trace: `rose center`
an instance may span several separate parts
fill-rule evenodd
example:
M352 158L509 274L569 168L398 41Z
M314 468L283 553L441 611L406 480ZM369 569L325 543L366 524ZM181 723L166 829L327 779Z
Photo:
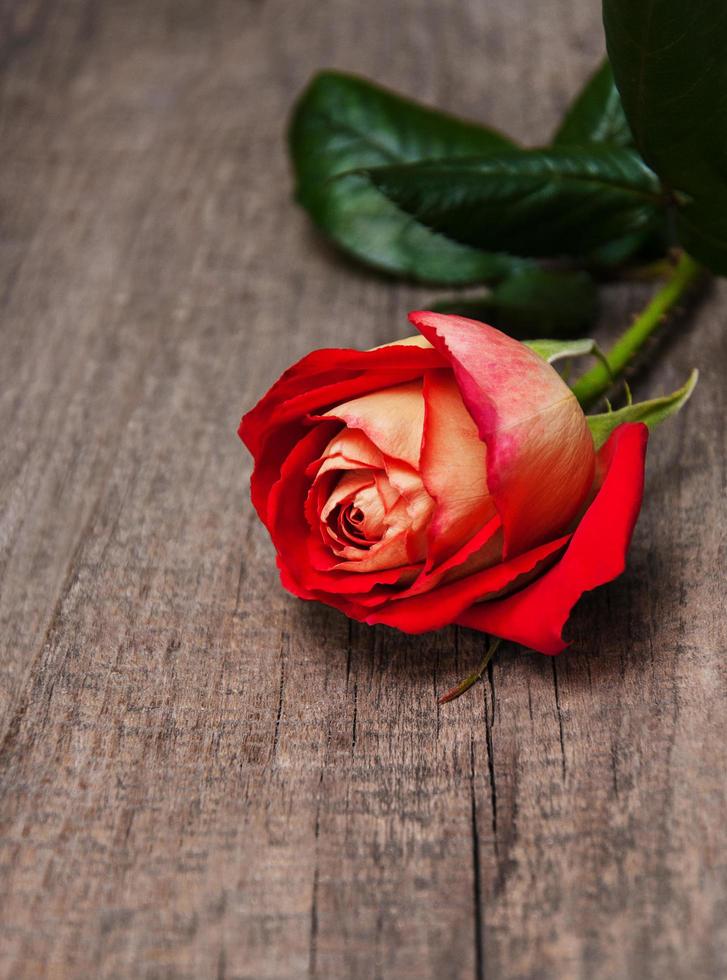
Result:
M403 566L423 559L426 545L425 536L433 505L416 468L405 460L384 454L361 430L345 428L329 444L320 462L307 503L308 519L338 563L335 567L348 571L366 571Z
M380 540L385 531L385 508L375 485L362 487L349 496L345 497L334 505L325 516L325 521L334 540L343 546L353 547L367 551ZM352 473L345 475L344 480L351 481ZM344 481L340 481L337 490L341 489Z

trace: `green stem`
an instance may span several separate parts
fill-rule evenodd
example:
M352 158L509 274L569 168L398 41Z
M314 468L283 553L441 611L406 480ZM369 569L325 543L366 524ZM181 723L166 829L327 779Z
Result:
M459 697L477 682L482 676L499 646L502 641L498 638L494 638L491 643L478 669L445 694L438 699L438 704L441 705L454 700Z
M621 374L647 341L662 323L666 315L683 297L702 275L704 270L687 254L683 253L674 268L670 278L658 291L644 310L616 342L606 356L610 373L604 364L599 364L577 381L572 387L583 408L590 406L609 390L617 376Z

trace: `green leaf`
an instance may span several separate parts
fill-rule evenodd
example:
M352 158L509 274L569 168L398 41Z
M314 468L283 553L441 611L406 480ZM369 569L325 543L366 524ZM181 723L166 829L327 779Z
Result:
M526 264L507 255L490 253L461 244L428 228L398 208L377 191L370 181L356 174L345 174L327 184L309 189L299 197L318 226L335 242L351 255L382 272L440 285L464 285L480 282L496 282Z
M662 201L659 183L634 150L596 145L584 148L568 147L500 152L484 157L374 168L364 172L367 179L395 205L432 230L464 244L485 250L499 248L514 254L535 257L567 255L581 257L611 241L653 226Z
M513 142L496 131L423 106L358 77L335 72L320 72L312 81L301 97L294 112L290 134L299 185L323 180L357 168L457 156L468 156L512 148Z
M290 149L296 176L296 196L319 227L333 240L352 255L381 270L426 281L454 284L498 280L523 263L503 254L490 254L447 238L422 225L381 194L367 178L355 172L361 168L414 162L426 159L484 154L513 147L512 142L497 132L417 104L357 77L326 71L316 76L299 100L292 117L289 134Z
M574 145L592 143L605 143L623 147L633 146L633 139L615 83L610 63L606 59L599 68L590 78L571 106L553 139L554 145Z
M609 60L605 59L589 80L571 105L553 139L553 145L573 145L593 143L602 143L624 147L633 147L633 138L624 112ZM624 264L638 254L641 258L652 254L655 247L660 255L665 254L669 247L665 230L666 215L658 227L650 228L610 241L589 256L589 260L593 265L610 268Z
M598 293L593 279L586 272L552 271L535 267L520 271L505 280L485 296L465 298L455 297L440 301L430 307L438 312L453 313L484 321L517 338L548 337L555 336L566 337L578 335L594 321L598 307Z
M633 403L615 411L597 415L587 416L587 421L593 437L595 446L598 450L618 426L626 422L644 422L651 428L678 411L689 399L696 385L698 378L698 371L694 370L685 385L670 395L639 403Z
M683 245L693 256L720 274L727 274L727 5L724 0L647 0L604 0L603 9L609 55L634 138L643 156L670 189L678 206L677 233Z
M611 268L622 265L638 257L638 264L654 261L667 255L672 247L676 244L669 226L669 212L664 210L655 221L655 223L646 229L620 239L613 240L597 250L589 256L590 262L597 267Z

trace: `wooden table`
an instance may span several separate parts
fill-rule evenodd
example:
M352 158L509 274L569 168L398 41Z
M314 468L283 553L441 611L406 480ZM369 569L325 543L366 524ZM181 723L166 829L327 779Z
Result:
M727 290L716 285L690 322L671 331L656 368L637 382L639 396L673 389L698 365L703 378L691 406L652 438L646 499L627 577L583 601L572 625L573 651L554 660L503 646L487 683L444 709L434 699L479 661L482 637L452 628L420 639L352 624L333 610L295 601L278 586L271 547L247 500L250 462L235 435L237 420L289 362L316 346L370 346L406 333L405 312L428 303L434 291L385 281L339 258L292 203L283 131L291 101L317 67L352 69L457 112L488 120L530 143L542 142L602 51L598 0L399 0L125 0L6 0L0 7L0 316L2 322L0 500L0 969L4 977L157 978L720 978L727 972L726 619L724 614ZM601 339L643 301L644 286L605 290Z

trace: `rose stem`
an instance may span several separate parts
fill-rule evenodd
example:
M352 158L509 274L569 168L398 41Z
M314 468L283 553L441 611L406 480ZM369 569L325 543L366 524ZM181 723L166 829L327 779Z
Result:
M462 681L438 699L440 705L453 701L464 693L471 687L481 678L488 666L494 654L502 641L498 638L493 638L483 660L477 670Z
M702 275L704 271L688 254L682 253L669 279L658 291L641 314L636 317L633 323L622 335L606 355L611 375L604 364L599 364L578 380L572 387L581 405L585 408L590 406L609 390L617 376L622 373L646 342L662 323L666 315L683 297Z

